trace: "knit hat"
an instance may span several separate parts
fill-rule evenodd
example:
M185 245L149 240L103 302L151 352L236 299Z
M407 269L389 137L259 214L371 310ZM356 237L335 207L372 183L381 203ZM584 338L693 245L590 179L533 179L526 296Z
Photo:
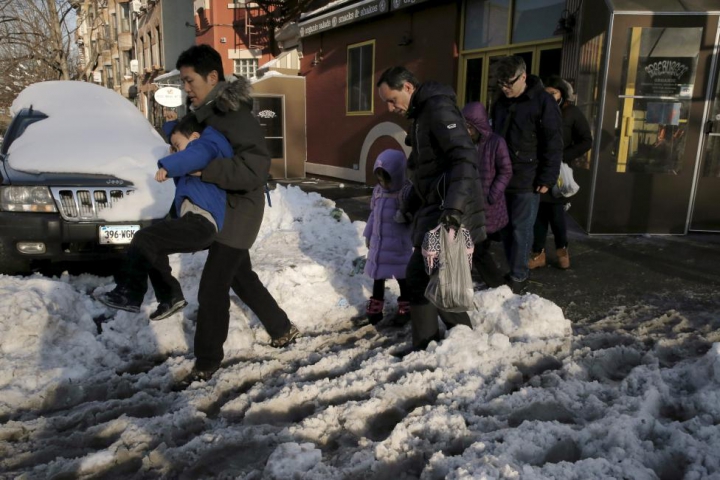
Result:
M568 102L575 102L575 95L572 87L569 82L556 75L552 75L554 76L549 77L545 83L545 86L556 89L561 93L562 101L561 103Z

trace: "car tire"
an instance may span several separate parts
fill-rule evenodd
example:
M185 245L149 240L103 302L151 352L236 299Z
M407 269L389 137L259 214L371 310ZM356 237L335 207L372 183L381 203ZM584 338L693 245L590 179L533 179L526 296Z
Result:
M25 260L12 256L9 252L12 247L0 241L0 274L13 275L22 275L31 273L30 260Z

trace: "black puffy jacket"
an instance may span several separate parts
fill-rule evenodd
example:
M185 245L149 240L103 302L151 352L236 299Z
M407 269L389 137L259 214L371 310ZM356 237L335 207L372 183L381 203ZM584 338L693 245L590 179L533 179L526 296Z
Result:
M552 187L557 181L563 155L562 120L559 108L553 97L545 91L542 83L537 76L527 75L527 89L517 98L507 98L501 93L492 108L492 124L494 132L504 136L508 147L513 168L513 176L506 190L507 193L533 192L537 186ZM511 116L507 128L507 132L503 132L508 115Z
M462 214L462 223L471 233L476 243L485 239L484 197L477 167L475 148L467 131L453 91L449 86L433 82L427 82L418 87L412 96L407 115L413 121L408 141L412 149L408 162L408 177L413 185L408 201L409 211L414 214L413 243L415 247L421 246L424 234L437 226L440 216L445 208L459 210Z
M215 241L237 249L249 249L253 244L259 232L263 217L265 204L264 187L268 178L271 161L262 127L252 113L252 101L250 83L243 77L232 83L221 82L209 93L203 104L194 112L199 121L216 129L225 136L233 148L235 155L231 158L214 160L202 172L202 180L216 185L227 191L227 205L223 229L218 234Z

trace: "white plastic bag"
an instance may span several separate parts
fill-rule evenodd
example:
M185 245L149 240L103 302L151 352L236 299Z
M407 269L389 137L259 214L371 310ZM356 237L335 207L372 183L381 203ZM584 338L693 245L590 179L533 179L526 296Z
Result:
M575 195L580 189L579 185L574 181L572 168L564 162L561 162L559 179L552 189L552 195L557 198L569 197Z
M439 228L440 243L438 257L437 268L430 276L430 280L424 295L439 309L450 312L465 312L474 309L473 298L474 293L468 256L471 258L474 246L471 239L468 244L469 232L462 227L457 233L454 229ZM438 231L433 229L433 233Z

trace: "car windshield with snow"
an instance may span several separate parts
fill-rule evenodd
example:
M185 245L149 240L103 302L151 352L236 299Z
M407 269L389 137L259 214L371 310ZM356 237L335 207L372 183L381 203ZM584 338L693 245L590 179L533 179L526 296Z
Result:
M172 202L173 182L156 183L154 179L158 159L167 154L168 146L133 104L114 91L93 84L73 81L55 81L35 84L25 89L12 104L13 119L5 134L0 153L0 273L9 274L29 273L39 262L90 261L118 258L126 248L137 230L166 215Z

